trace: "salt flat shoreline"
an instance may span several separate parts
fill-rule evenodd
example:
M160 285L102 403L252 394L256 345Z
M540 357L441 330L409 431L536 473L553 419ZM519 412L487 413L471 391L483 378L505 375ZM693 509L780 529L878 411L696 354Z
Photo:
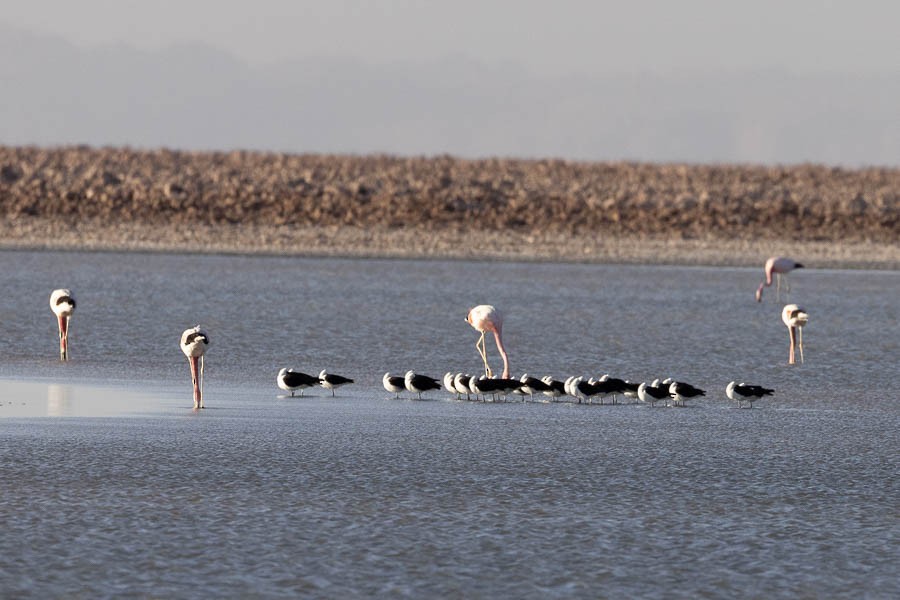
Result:
M900 270L900 245L883 242L850 241L846 242L814 241L723 239L713 237L686 239L647 235L606 236L547 232L432 231L411 227L287 226L186 224L150 225L143 223L100 223L88 221L73 223L59 219L30 219L0 220L0 248L10 250L156 252L362 258L443 259L675 265L736 266L743 267L761 266L769 255L789 255L815 268Z
M466 259L644 264L759 266L771 255L787 255L816 267L900 269L900 169L892 167L849 169L819 165L780 166L663 164L507 159L464 159L447 156L428 157L307 155L255 152L192 152L83 147L39 148L0 146L0 248L264 254L318 256Z

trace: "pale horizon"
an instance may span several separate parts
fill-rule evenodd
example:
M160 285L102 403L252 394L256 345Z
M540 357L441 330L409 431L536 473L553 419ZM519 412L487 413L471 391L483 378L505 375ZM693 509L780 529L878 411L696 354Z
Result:
M440 6L410 1L260 2L252 4L168 0L147 5L95 0L70 4L59 1L5 6L0 22L0 75L8 88L0 102L0 142L9 145L86 145L197 150L252 150L305 153L485 156L655 162L821 163L848 166L895 166L900 164L900 43L893 30L900 17L900 5L887 2L760 2L748 7L704 0L638 3L563 1L550 6L539 2L461 2Z

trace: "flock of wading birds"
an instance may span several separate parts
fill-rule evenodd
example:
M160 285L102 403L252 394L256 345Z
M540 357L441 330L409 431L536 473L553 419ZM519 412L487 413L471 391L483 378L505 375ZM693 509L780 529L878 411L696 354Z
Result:
M596 397L602 405L607 397L616 403L617 396L636 398L653 406L660 401L666 406L685 406L686 401L705 395L705 391L687 383L668 379L639 384L605 375L597 379L572 376L563 382L547 376L540 379L524 375L517 379L510 377L508 356L502 340L503 315L492 305L479 305L469 310L466 320L481 335L475 346L484 364L484 375L474 376L461 373L445 373L442 384L435 378L409 371L402 377L385 373L382 379L384 389L397 395L406 390L420 398L423 393L443 388L460 399L498 400L516 394L522 398L542 394L552 399L568 396L580 403L592 403ZM190 363L194 409L204 408L202 392L204 355L210 343L208 334L199 325L183 331L179 345ZM316 376L283 367L275 379L280 389L294 393L316 385L334 391L338 386L354 383L353 379L323 371ZM76 307L75 297L69 289L57 289L50 294L50 305L58 320L61 360L67 360L69 322ZM802 329L808 322L808 311L795 304L786 304L782 311L782 319L790 332L789 363L794 365L797 352L803 362ZM787 257L771 257L765 264L765 278L756 291L756 301L761 302L764 288L774 284L779 291L787 273L804 266ZM732 381L726 387L726 396L742 407L746 403L751 409L754 401L774 393L774 389ZM488 332L493 333L497 347L503 361L503 372L499 378L494 376L487 359L485 337Z

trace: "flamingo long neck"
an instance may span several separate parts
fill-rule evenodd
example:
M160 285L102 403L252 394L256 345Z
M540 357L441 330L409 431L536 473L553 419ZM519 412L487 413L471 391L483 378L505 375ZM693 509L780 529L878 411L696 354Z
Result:
M502 336L499 330L498 331L494 331L494 335L497 346L504 364L504 368L502 376L503 379L509 378L510 375L508 357L505 348L502 341Z

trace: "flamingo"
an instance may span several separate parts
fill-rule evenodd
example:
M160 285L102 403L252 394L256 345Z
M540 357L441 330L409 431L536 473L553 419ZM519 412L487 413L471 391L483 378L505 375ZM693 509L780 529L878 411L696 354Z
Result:
M805 309L795 304L788 304L783 308L782 315L782 320L789 330L790 339L789 364L795 364L795 347L799 347L800 359L803 364L802 328L808 323L808 314Z
M471 326L481 333L479 340L476 344L476 348L483 360L487 377L492 378L493 374L487 360L485 344L485 335L488 331L493 332L497 346L504 364L502 378L506 379L510 378L508 357L502 341L502 329L503 319L501 313L492 305L477 305L468 312L466 320Z
M779 296L782 278L785 277L786 291L790 292L790 286L786 279L786 274L795 269L802 268L805 266L787 257L770 257L765 264L765 279L759 286L756 292L756 298L757 302L761 302L764 287L772 286L773 280L773 274L775 275L776 287L776 297Z
M203 357L209 344L209 338L205 331L198 325L184 331L182 334L180 344L182 351L188 359L190 364L192 377L194 409L204 408L202 397Z
M74 296L69 289L62 288L54 290L51 294L49 302L51 309L57 317L60 347L60 359L64 361L68 359L68 335L69 321L76 307L76 301Z

